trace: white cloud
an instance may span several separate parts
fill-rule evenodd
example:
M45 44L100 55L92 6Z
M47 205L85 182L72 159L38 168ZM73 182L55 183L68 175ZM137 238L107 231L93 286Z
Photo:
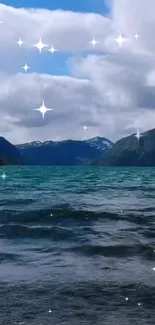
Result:
M92 13L87 14L85 13L77 13L75 12L58 10L52 11L45 9L26 9L22 8L18 9L0 4L0 17L5 24L0 26L4 33L0 33L0 42L3 42L3 48L17 47L16 42L20 36L25 42L24 47L27 49L32 50L32 46L41 36L45 43L50 45L54 44L59 50L75 52L81 50L81 51L91 49L92 47L89 42L95 37L103 40L105 38L112 28L111 23L109 19L98 14ZM103 47L103 43L101 43L99 48Z
M0 41L1 45L0 62L1 73L0 78L0 107L1 117L0 122L1 134L14 143L20 143L26 141L37 140L74 138L79 139L97 135L106 136L115 141L121 137L136 131L138 127L142 131L155 127L155 91L154 87L155 81L155 58L154 54L155 46L153 31L155 27L155 17L153 13L155 9L155 0L149 0L149 4L142 0L117 0L112 2L112 10L109 17L105 17L95 14L87 14L59 11L16 9L0 4L0 20L4 21L0 26ZM57 48L61 51L71 51L74 56L68 62L72 77L44 75L35 73L29 74L20 73L19 62L26 61L26 55L30 56L35 54L35 60L40 55L32 45L41 37L44 42ZM91 50L89 42L94 36L100 42L95 46L100 52L83 56L79 52ZM41 114L33 109L40 106L44 98L47 107L54 108L53 112L48 112L43 120ZM130 39L120 49L114 40L120 32ZM16 43L20 36L25 42L24 47L20 49ZM141 36L138 40L132 38L136 32ZM88 125L88 130L83 130L84 125ZM11 71L13 66L15 71Z

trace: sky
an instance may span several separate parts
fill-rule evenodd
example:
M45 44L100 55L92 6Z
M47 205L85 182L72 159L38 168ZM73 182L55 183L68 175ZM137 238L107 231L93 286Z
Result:
M149 0L88 0L25 0L21 1L7 0L0 3L0 57L0 125L1 135L14 144L39 140L40 141L52 140L57 141L72 139L82 140L98 136L106 137L115 142L120 138L138 132L142 132L155 127L155 43L154 39L155 21L155 0ZM44 116L37 110L44 102L46 107L51 108ZM41 52L34 46L41 39L46 46ZM116 40L120 33L125 40L120 47ZM90 42L94 37L97 42L94 48ZM23 68L26 62L30 68L26 73ZM52 46L57 50L52 54L49 50ZM17 43L20 37L23 42L21 47ZM135 37L136 33L139 37Z

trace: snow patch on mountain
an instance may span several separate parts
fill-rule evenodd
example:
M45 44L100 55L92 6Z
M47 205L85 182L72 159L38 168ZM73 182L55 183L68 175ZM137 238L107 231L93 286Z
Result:
M85 142L90 144L90 146L94 147L100 151L104 151L111 148L113 144L111 141L106 138L100 137L94 137L94 138L86 140L85 141Z

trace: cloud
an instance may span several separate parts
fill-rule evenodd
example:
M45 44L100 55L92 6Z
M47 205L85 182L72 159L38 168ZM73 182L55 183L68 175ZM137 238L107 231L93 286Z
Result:
M96 107L97 93L89 80L80 80L72 77L43 75L35 74L27 74L26 76L22 74L18 74L10 76L1 75L0 82L0 86L1 90L0 95L1 122L5 118L7 121L7 130L10 123L10 129L9 140L11 137L16 141L18 141L18 136L20 133L20 142L22 138L22 129L24 129L28 139L32 138L28 135L36 134L39 139L43 137L46 141L46 137L51 138L60 136L62 139L68 137L73 138L84 136L83 125L97 125L92 115ZM53 111L46 113L44 120L41 114L34 109L40 107L44 98L45 100L45 105L50 108L54 109Z
M107 31L111 29L111 24L108 18L102 16L94 13L81 13L69 11L56 10L52 11L45 9L26 9L22 8L18 9L0 4L0 16L5 24L0 28L4 31L0 35L0 41L3 42L3 47L8 49L10 47L15 49L17 47L16 42L20 36L24 41L23 49L32 50L32 45L41 37L43 38L45 43L50 45L54 44L59 50L75 52L78 51L90 50L91 46L89 42L94 35L101 39L105 38L107 34Z
M0 4L0 19L4 22L0 26L0 40L1 44L0 63L0 110L1 114L0 125L2 135L14 143L20 143L25 141L54 139L58 138L63 139L69 138L80 139L98 135L108 137L114 141L121 137L137 131L137 128L143 131L154 127L155 115L154 105L155 101L155 59L154 55L155 47L153 32L155 25L155 18L153 14L155 7L155 2L150 0L150 5L146 4L145 0L134 0L134 5L131 5L131 0L108 1L111 5L111 11L108 17L97 14L77 13L62 11L50 11L46 9L17 9ZM53 45L61 51L67 51L72 53L72 58L67 59L70 76L56 76L34 73L27 74L19 73L22 61L28 56L33 57L36 61L40 55L32 45L38 41L40 36L46 44ZM47 107L55 109L46 113L44 121L40 113L34 110L42 104L43 98ZM123 44L121 50L113 40L121 32L130 40ZM99 41L93 54L89 41L94 37ZM24 48L19 48L16 42L20 36L24 41ZM133 36L136 32L141 36L137 41ZM82 129L84 125L88 126L87 130Z

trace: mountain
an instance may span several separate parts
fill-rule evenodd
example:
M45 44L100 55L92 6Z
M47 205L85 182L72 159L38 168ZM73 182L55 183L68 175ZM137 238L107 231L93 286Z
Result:
M105 150L110 149L113 145L113 144L110 140L103 137L94 137L94 138L86 140L84 140L84 142L89 144L90 146L95 148L101 152L105 152Z
M105 151L112 147L112 142L106 138L101 137L97 137L87 140L80 141L72 140L58 141L60 142L48 141L44 142L36 141L15 146L19 150L21 154L30 165L69 165L67 166L76 165L87 165L93 160L102 157Z
M4 163L1 159L0 162L0 166L4 166L8 164L6 163Z
M19 149L17 148L8 141L3 137L0 137L0 165L11 165L24 164L24 160L22 155Z
M155 129L152 129L141 134L139 141L136 137L134 133L130 136L121 139L114 144L111 149L105 152L104 157L97 159L90 164L96 166L102 165L100 166L143 166L150 167L155 166Z

